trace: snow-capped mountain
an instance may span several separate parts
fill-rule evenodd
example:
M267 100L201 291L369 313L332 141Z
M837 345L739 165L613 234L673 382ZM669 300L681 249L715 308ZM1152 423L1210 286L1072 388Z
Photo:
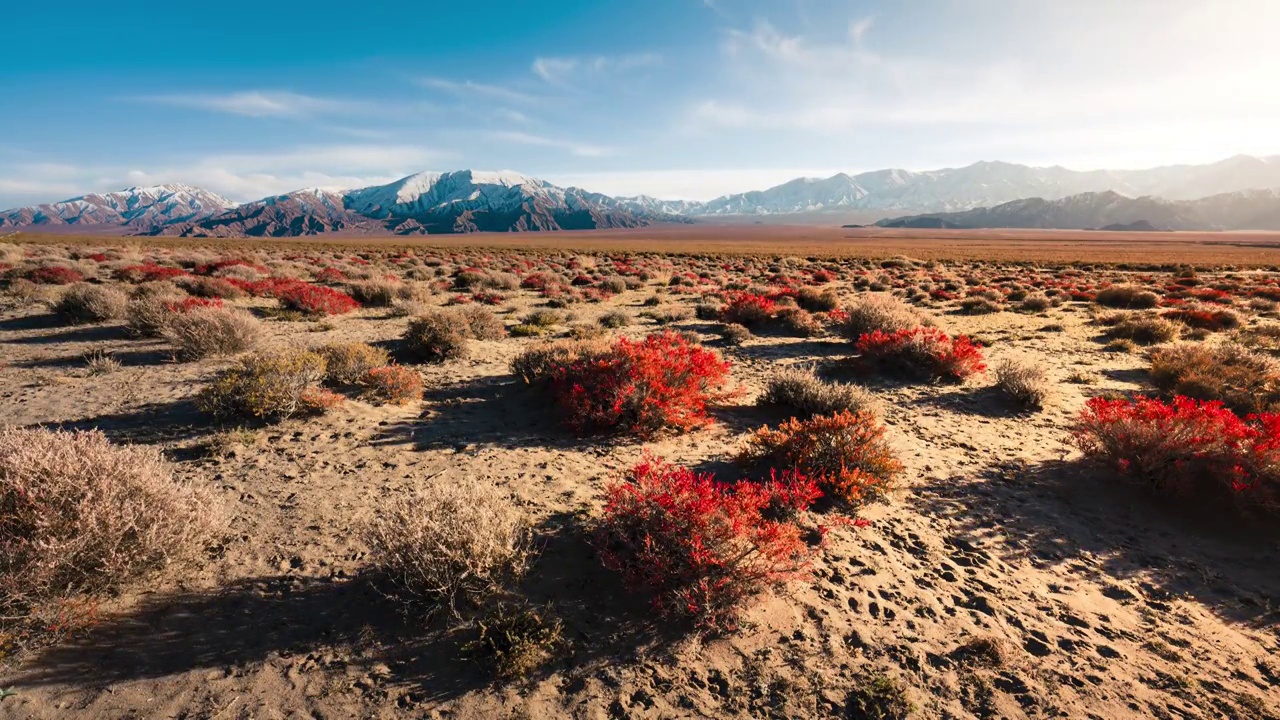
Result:
M841 173L824 179L800 178L769 189L719 197L689 211L690 215L792 214L846 210L891 210L901 212L948 212L991 206L1023 198L1055 199L1088 192L1114 191L1132 197L1151 195L1172 200L1187 200L1236 191L1280 187L1280 156L1265 158L1238 156L1214 164L1196 166L1186 165L1127 171L1076 171L1061 167L1033 167L1001 162L980 162L964 167L918 172L898 169L882 170L851 175Z
M0 212L0 228L39 225L123 225L140 231L169 224L191 221L214 215L236 206L234 202L207 190L182 184L169 184L147 187L133 187L121 191L102 194L93 193L63 201L32 206Z
M296 236L328 232L417 234L489 231L534 231L634 227L669 218L624 206L611 197L574 188L561 188L544 181L508 171L490 172L466 171L417 173L387 184L347 191L305 190L248 203L208 218L156 228L155 234L194 236Z
M1083 193L1053 200L1038 198L1019 199L991 207L964 211L921 214L883 220L877 224L886 227L948 228L1021 228L1076 229L1148 226L1159 229L1186 230L1235 230L1239 229L1280 230L1280 190L1249 190L1220 194L1194 200L1173 201L1149 196L1131 198L1112 191Z

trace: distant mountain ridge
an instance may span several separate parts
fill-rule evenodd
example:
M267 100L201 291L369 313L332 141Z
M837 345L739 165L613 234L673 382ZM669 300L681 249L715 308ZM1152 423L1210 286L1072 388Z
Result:
M1146 230L1157 229L1188 230L1280 230L1280 190L1250 190L1219 194L1194 200L1172 201L1149 196L1130 198L1112 191L1083 193L1054 200L1027 198L988 207L956 212L918 214L882 220L877 224L883 227L919 228L1005 228Z
M1001 162L981 162L963 167L921 172L892 169L823 178L799 178L765 190L728 195L705 202L660 199L647 196L615 197L575 187L563 187L512 171L422 172L386 184L349 190L305 189L238 204L211 192L179 183L80 197L0 212L0 229L37 227L150 234L223 237L242 236L284 237L335 232L363 234L412 234L490 231L543 231L635 227L661 222L796 216L819 222L843 212L905 215L889 221L913 227L1098 227L1146 221L1157 227L1209 229L1275 228L1274 189L1280 188L1280 157L1238 156L1207 165L1181 165L1130 171L1075 171L1060 167L1032 167Z
M1241 155L1207 165L1179 165L1140 170L1111 170L1077 171L1061 167L1032 167L1002 162L980 162L964 167L921 172L896 169L875 171L851 175L840 173L827 178L799 178L766 190L722 196L687 212L692 216L753 214L758 215L830 212L840 210L890 210L902 213L951 212L991 206L1023 198L1042 198L1053 200L1083 193L1113 191L1131 197L1154 196L1172 200L1188 200L1244 190L1280 188L1280 156L1256 157Z

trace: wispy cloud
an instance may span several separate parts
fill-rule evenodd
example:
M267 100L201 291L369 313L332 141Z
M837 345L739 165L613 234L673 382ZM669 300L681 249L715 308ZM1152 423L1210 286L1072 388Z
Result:
M448 93L460 97L479 97L515 103L526 104L537 102L537 98L530 94L497 85L476 82L469 80L460 81L434 77L419 78L414 82L424 88Z
M1171 0L1158 16L1129 7L1108 8L1108 24L1037 6L1018 9L1017 27L1036 27L1037 47L1009 40L982 53L951 54L880 37L872 17L855 18L815 32L788 32L761 18L749 27L726 30L720 45L723 59L720 82L703 98L689 103L685 117L695 129L789 129L844 136L869 127L1012 126L1063 127L1089 122L1156 126L1169 117L1248 118L1261 114L1276 120L1280 102L1275 94L1255 92L1259 73L1280 71L1280 55L1260 53L1253 46L1261 42L1257 22L1240 13L1213 11L1194 2ZM976 11L965 20L982 29L997 21ZM1133 41L1118 43L1114 32ZM1264 12L1280 17L1272 7Z
M551 148L567 151L573 156L594 158L610 156L617 154L613 148L547 137L519 131L501 131L487 134L491 138L497 141L531 146Z
M603 55L558 57L537 57L533 62L531 68L535 75L551 85L568 86L580 81L599 77L608 74L625 72L641 68L660 66L663 62L662 56L656 53L637 53L631 54L608 56Z
M250 90L226 93L192 93L148 95L129 98L138 101L257 118L266 117L307 118L325 115L349 114L371 111L375 104L363 101L315 96L283 91Z

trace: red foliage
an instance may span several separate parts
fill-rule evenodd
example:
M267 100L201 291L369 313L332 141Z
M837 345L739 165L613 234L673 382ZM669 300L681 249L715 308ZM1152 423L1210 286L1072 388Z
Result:
M263 273L269 273L269 269L261 265L255 264L249 261L241 259L229 259L227 260L222 260L207 264L199 265L194 268L194 273L200 275L210 275L220 269L236 266L243 266L251 268Z
M154 263L145 263L140 265L127 266L118 269L113 273L116 279L129 282L141 282L167 280L188 275L188 273L180 268L161 266Z
M315 273L315 281L322 283L336 283L348 280L347 275L335 267L329 266L320 270Z
M765 322L773 318L777 305L775 300L766 296L744 292L732 294L727 305L721 312L721 320L726 323L734 323L749 327Z
M185 313L197 308L214 307L221 308L224 304L221 298L186 297L176 301L165 303L165 307L172 312L181 313Z
M1232 300L1230 293L1212 288L1197 288L1192 290L1188 294L1192 297L1204 301L1225 304L1230 304Z
M73 268L62 266L43 266L28 271L25 276L30 281L41 284L64 285L84 281L84 275Z
M482 291L473 294L471 299L476 302L487 305L500 305L507 300L506 296L500 293L493 291Z
M717 482L714 477L648 457L631 471L629 480L609 487L606 508L593 533L593 542L605 566L621 574L629 590L651 593L654 608L664 617L692 619L703 631L734 629L745 600L769 587L780 585L804 571L813 551L803 540L803 530L795 518L822 494L811 481L788 473L764 483L742 481L732 484Z
M1240 325L1240 318L1229 310L1177 309L1162 313L1163 317L1182 323L1191 327L1215 331L1234 328Z
M1199 402L1179 395L1169 403L1147 398L1109 400L1101 397L1090 399L1073 429L1074 442L1088 456L1109 463L1122 473L1178 495L1224 497L1264 510L1280 510L1280 415L1269 413L1249 415L1242 419L1218 401Z
M359 307L359 303L343 292L330 288L303 282L298 282L278 290L276 296L283 307L304 312L311 315L335 315L350 312Z
M545 273L533 273L521 279L521 287L527 289L540 290L546 287L550 281L548 277Z
M906 369L952 380L963 380L986 369L979 344L962 335L952 337L934 327L918 327L889 333L879 330L862 335L856 343L857 350L865 361L886 369Z
M685 430L708 423L706 404L724 395L721 390L728 378L729 364L713 352L692 344L673 331L649 336L639 342L622 338L606 353L584 357L556 368L552 374L551 389L569 427L578 433L621 432L647 437L665 428Z

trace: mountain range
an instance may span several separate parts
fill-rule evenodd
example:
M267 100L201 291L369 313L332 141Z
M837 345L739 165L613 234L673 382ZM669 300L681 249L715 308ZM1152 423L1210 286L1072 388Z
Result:
M765 190L728 195L704 202L659 199L647 196L614 197L574 187L565 188L511 171L420 172L387 184L350 190L304 189L240 204L203 189L177 184L128 189L0 212L0 229L31 228L206 237L258 236L281 237L337 232L355 234L414 234L489 231L536 231L636 227L661 222L715 221L746 217L792 217L805 222L823 222L841 212L873 212L880 216L905 215L880 224L982 227L1097 227L1141 221L1177 229L1280 229L1280 199L1269 189L1280 188L1280 157L1238 156L1207 165L1178 165L1142 170L1075 171L1060 167L1034 167L1001 162L980 162L965 167L928 171L892 169L823 178L799 178Z
M1054 200L1039 198L1021 199L993 206L956 212L920 214L878 221L877 226L890 227L943 229L950 228L1014 228L1144 230L1157 229L1180 230L1280 230L1280 190L1266 189L1224 193L1194 200L1172 201L1150 196L1130 198L1113 191L1083 193Z

